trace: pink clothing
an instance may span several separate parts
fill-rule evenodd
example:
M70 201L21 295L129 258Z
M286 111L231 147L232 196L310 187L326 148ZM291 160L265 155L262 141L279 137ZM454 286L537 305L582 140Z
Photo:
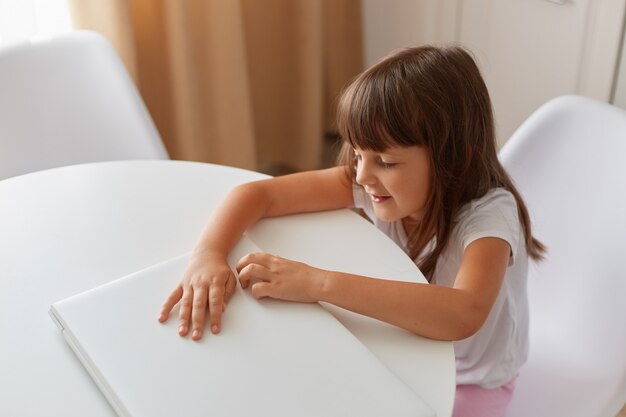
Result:
M515 385L516 377L507 383L499 387L491 389L484 388L478 385L457 385L453 414L452 417L502 417L513 395Z

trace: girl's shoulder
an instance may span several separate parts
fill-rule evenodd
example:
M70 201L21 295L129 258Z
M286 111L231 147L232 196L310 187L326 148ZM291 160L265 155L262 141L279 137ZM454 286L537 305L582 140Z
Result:
M455 227L456 236L463 241L465 246L474 239L481 237L490 236L501 237L515 245L520 238L521 226L519 219L516 199L511 192L503 188L494 188L481 197L474 199L461 208L457 217L457 221Z
M482 196L472 200L462 207L459 212L458 220L461 220L465 217L473 214L493 212L505 214L513 214L517 219L517 203L513 193L503 188L499 187L497 188L493 188Z
M513 194L508 190L502 187L497 187L489 190L486 194L471 201L470 204L477 206L492 204L513 204L516 206L515 198Z

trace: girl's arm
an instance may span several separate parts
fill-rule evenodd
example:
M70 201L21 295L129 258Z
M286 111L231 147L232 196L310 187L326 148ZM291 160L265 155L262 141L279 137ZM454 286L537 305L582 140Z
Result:
M250 254L240 260L238 267L240 279L244 288L252 285L252 293L256 298L269 297L304 302L324 301L355 312L384 321L429 338L445 340L459 340L470 336L480 329L493 305L501 286L510 255L510 246L503 240L496 238L482 238L471 243L467 248L453 288L436 285L385 280L317 269L307 265L260 253Z
M162 307L158 321L165 322L175 305L180 302L179 323L179 334L183 336L189 333L191 320L192 339L200 340L204 328L205 314L208 306L212 333L216 333L220 331L222 313L229 298L234 292L236 281L227 263L227 256L246 230L261 218L279 216L296 213L318 211L349 207L353 206L352 187L342 167L301 173L247 183L234 188L216 208L210 217L193 252L190 262L179 284L171 293Z

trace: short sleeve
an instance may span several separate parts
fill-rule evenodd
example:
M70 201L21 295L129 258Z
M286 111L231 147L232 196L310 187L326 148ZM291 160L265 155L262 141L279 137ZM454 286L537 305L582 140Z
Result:
M354 203L355 208L364 209L365 203L365 193L362 187L361 187L357 184L353 183L352 188L353 197Z
M511 248L511 256L509 262L509 266L513 265L519 249L521 230L516 201L513 195L504 189L499 188L491 191L481 198L472 202L462 212L459 217L458 232L464 250L473 242L481 238L494 237L505 240Z
M371 200L363 188L357 184L353 184L352 188L354 204L355 208L363 210L370 220L374 220L375 216L374 209Z

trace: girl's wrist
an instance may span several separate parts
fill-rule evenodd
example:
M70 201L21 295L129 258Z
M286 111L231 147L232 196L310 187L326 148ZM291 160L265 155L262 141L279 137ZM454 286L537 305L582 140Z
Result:
M193 250L191 257L194 260L204 261L219 260L226 260L228 256L223 251L208 247L198 246Z
M317 269L314 276L311 294L310 294L313 299L318 302L321 301L328 301L329 295L332 291L332 288L335 277L336 274L334 272L325 270Z

